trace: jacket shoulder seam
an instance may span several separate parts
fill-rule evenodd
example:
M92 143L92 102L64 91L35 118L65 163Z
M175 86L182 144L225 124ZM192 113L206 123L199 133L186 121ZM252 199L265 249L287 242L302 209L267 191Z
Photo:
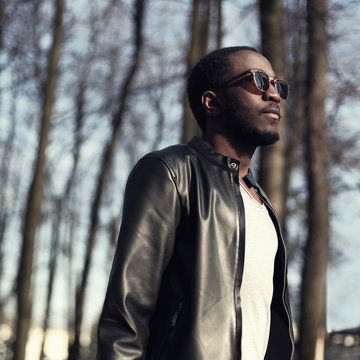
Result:
M156 154L152 153L149 154L144 156L141 160L150 159L158 160L159 161L165 166L171 177L171 179L173 183L177 193L177 196L179 200L180 204L182 204L180 193L178 187L178 185L176 181L177 177L176 173L172 166L161 156L157 156Z

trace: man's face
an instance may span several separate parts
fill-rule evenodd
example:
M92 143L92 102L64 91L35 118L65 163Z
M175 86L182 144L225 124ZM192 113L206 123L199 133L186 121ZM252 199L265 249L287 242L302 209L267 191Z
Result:
M233 144L240 143L256 146L272 144L279 139L278 128L280 117L280 97L272 85L267 92L260 92L256 87L250 75L238 83L227 87L221 90L221 101L223 129L226 136ZM230 56L232 66L227 76L229 79L249 69L260 69L272 78L275 74L268 60L261 55L250 51L240 51Z

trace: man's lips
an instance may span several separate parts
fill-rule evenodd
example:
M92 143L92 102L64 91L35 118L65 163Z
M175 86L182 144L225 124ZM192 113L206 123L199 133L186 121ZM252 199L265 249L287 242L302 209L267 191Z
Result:
M262 110L262 113L266 114L270 116L279 120L280 120L281 115L280 114L280 109L277 107L270 107Z

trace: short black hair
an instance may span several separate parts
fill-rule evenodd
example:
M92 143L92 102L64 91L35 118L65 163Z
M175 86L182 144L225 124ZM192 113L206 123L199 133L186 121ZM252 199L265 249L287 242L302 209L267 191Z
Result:
M230 66L229 56L239 51L247 50L259 53L257 49L247 46L234 46L232 47L226 47L214 51L201 58L192 70L188 78L187 91L190 107L199 126L202 132L206 132L206 119L204 110L201 101L201 97L206 90L213 90L225 80L224 76L227 72Z

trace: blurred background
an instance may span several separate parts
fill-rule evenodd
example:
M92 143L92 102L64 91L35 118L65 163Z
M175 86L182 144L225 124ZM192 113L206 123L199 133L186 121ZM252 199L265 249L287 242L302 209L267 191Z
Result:
M289 279L297 345L297 360L360 360L360 269L359 265L360 165L359 139L360 131L360 67L359 62L360 4L357 0L93 0L0 0L0 359L29 360L96 359L96 327L103 300L120 223L124 187L130 170L137 160L147 152L189 139L199 133L188 107L185 91L188 72L203 55L219 47L248 44L257 48L271 61L276 73L290 83L290 95L283 108L280 132L281 141L256 153L253 166L256 177L271 199L281 220L289 252Z

